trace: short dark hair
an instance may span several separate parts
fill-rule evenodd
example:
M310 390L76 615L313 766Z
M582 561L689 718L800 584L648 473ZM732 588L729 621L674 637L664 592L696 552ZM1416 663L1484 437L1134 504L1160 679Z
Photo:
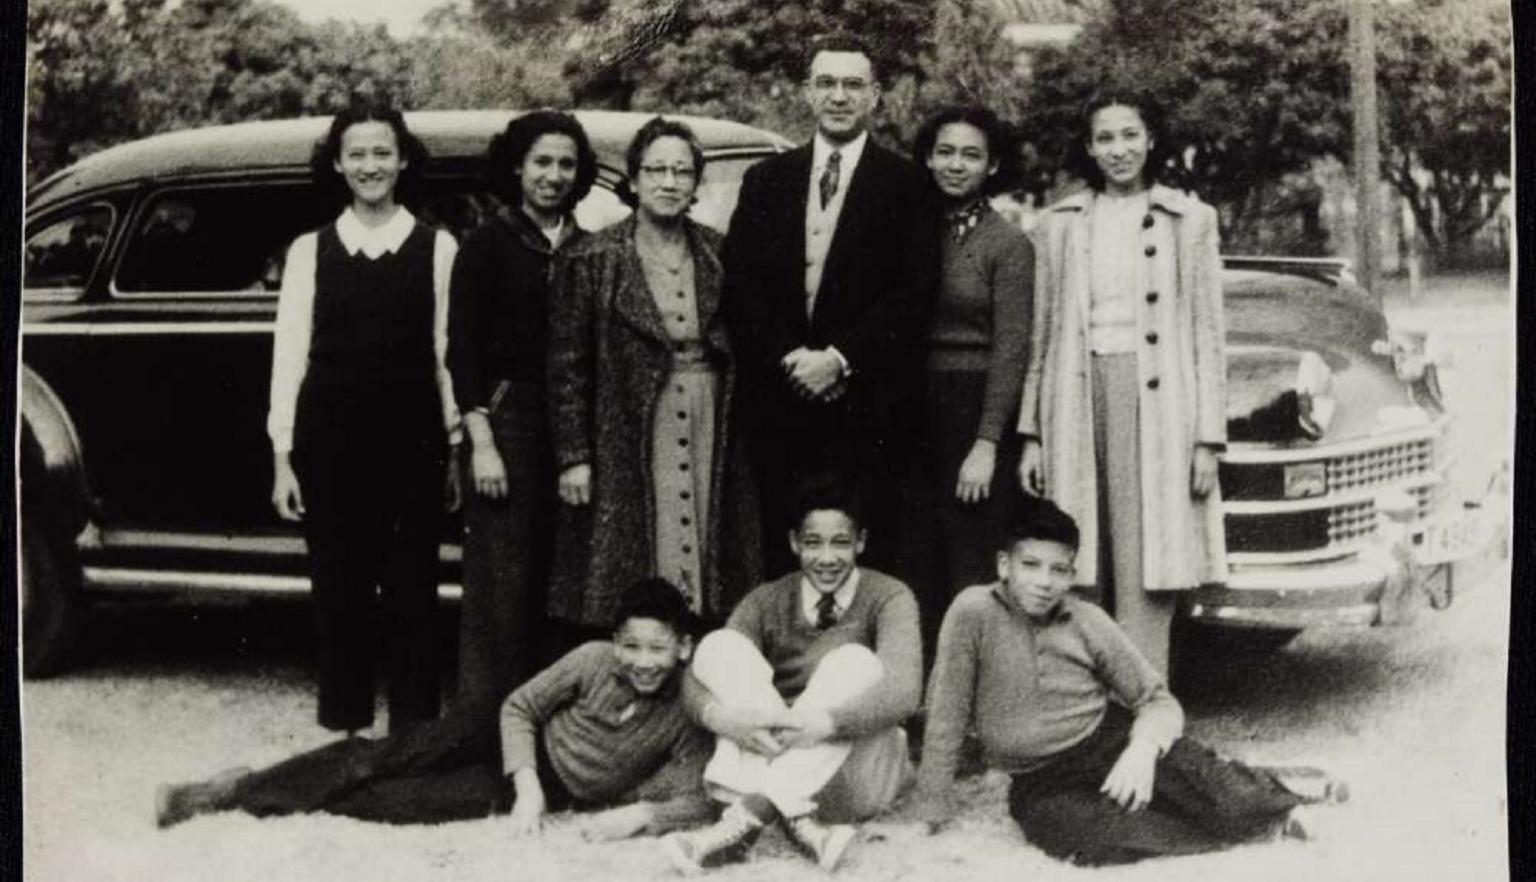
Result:
M654 619L668 626L680 637L693 635L697 627L697 619L680 590L667 579L659 577L646 577L631 583L622 593L614 625L616 631L632 619Z
M802 77L808 79L814 61L817 55L823 52L846 52L863 54L870 62L873 76L877 82L880 80L881 62L867 41L852 32L841 30L820 34L812 40L804 57Z
M429 155L423 143L408 130L401 112L386 101L374 99L359 99L333 117L326 134L316 144L311 154L310 166L313 183L325 198L344 204L350 199L350 192L343 177L334 166L340 155L343 135L353 125L368 122L384 122L393 130L401 157L406 163L395 185L395 200L408 205L415 203L421 192L421 185Z
M589 193L597 177L598 165L596 154L584 129L576 118L569 113L542 108L511 119L503 131L492 138L487 149L486 181L492 191L510 207L520 206L523 197L520 175L521 166L529 151L539 138L547 134L558 134L570 137L577 148L577 166L575 180L565 210L569 210Z
M1080 544L1080 533L1076 521L1049 499L1030 500L1029 505L1010 519L1004 531L1001 551L1010 552L1020 543L1027 540L1047 541L1061 544L1076 552Z
M634 179L638 176L641 163L646 150L657 141L665 137L677 137L688 145L697 173L695 183L702 182L705 165L705 157L702 145L694 131L687 124L677 120L656 116L648 121L638 130L628 146L625 154L627 179L615 190L618 197L633 209L637 207L637 200L633 186Z
M841 511L853 522L856 528L862 529L865 522L863 502L858 490L840 475L822 474L807 478L798 485L795 506L791 512L791 521L786 527L797 532L807 515L814 511Z
M1148 184L1169 179L1173 176L1172 164L1175 154L1166 129L1163 109L1156 100L1134 89L1115 87L1102 89L1091 96L1080 109L1073 138L1068 142L1063 165L1066 171L1087 183L1092 189L1102 191L1105 185L1103 172L1088 151L1092 133L1093 117L1098 111L1111 106L1125 106L1138 112L1152 142L1143 173Z
M1017 175L1018 158L1012 132L993 112L983 107L972 105L957 105L945 108L929 120L919 129L914 142L912 154L915 161L924 167L936 143L939 131L946 125L957 123L968 124L981 131L985 139L990 161L998 163L998 171L983 182L981 193L991 195L1009 189Z

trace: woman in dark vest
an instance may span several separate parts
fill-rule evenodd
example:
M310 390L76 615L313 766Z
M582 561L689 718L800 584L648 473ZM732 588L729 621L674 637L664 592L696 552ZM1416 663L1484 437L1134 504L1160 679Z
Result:
M314 597L319 688L319 723L327 729L354 731L372 725L377 631L381 630L391 732L438 715L440 677L435 621L437 564L448 441L458 422L445 363L448 280L457 247L450 235L421 224L398 201L422 174L427 152L392 108L360 104L336 116L310 163L318 187L350 194L350 203L335 222L295 240L287 255L277 313L268 429L274 451L273 503L282 519L304 523Z
M470 485L466 493L458 700L495 708L504 696L539 668L539 646L554 530L556 477L546 415L545 337L553 258L584 237L571 212L596 180L596 156L579 122L570 114L546 110L521 115L492 140L487 153L487 176L491 189L505 203L498 213L468 235L454 265L450 301L448 362L468 441L462 460Z

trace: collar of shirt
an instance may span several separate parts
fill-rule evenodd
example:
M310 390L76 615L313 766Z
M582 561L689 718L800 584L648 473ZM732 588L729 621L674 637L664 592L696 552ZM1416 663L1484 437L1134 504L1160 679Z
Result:
M414 226L415 218L404 206L397 206L396 210L384 224L374 227L364 226L351 207L347 208L337 220L335 225L339 239L349 255L356 255L360 250L371 259L377 259L387 252L397 252L409 236Z
M802 613L806 620L813 624L818 620L817 604L823 594L803 576L800 581L800 594ZM839 617L850 608L858 588L860 577L860 570L855 567L844 584L833 593L836 605L836 611Z
M839 194L845 191L861 156L869 136L866 130L846 144L834 145L819 132L813 137L812 156L812 186L817 186L831 153L835 150L840 153L839 176L840 181L838 187Z
M1009 613L1035 627L1046 627L1054 624L1070 622L1073 616L1068 604L1074 602L1071 597L1065 597L1044 617L1031 616L1016 604L1003 583L999 581L992 586L992 595Z

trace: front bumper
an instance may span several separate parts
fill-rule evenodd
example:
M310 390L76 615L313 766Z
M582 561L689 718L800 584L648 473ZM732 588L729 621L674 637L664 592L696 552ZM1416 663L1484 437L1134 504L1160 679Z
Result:
M1329 561L1276 565L1235 566L1224 586L1205 586L1189 592L1180 603L1184 615L1203 624L1235 628L1298 629L1320 626L1372 626L1395 620L1383 605L1394 565L1393 555L1363 553ZM1454 560L1425 563L1410 549L1404 557L1414 589L1422 598L1417 605L1439 609L1449 605L1457 594L1485 579L1508 554L1507 532L1502 519L1488 534L1486 540Z

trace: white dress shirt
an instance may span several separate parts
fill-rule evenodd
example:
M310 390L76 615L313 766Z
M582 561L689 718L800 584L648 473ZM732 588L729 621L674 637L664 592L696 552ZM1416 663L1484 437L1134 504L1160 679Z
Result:
M840 619L850 607L856 594L860 578L860 569L854 568L845 582L833 594L835 602L835 616ZM817 605L823 594L807 579L802 577L800 584L800 591L802 611L807 621L813 625L817 624L818 618Z
M291 452L297 397L308 366L313 317L318 234L313 232L300 235L288 249L278 301L274 333L273 358L267 430L275 453ZM457 251L456 241L445 231L436 232L433 254L433 277L434 299L433 332L436 380L442 402L445 430L451 440L457 440L459 418L446 365L448 294L451 271ZM406 208L399 206L387 222L374 228L364 225L349 206L336 220L335 227L339 240L350 256L360 253L375 260L402 247L417 222Z

